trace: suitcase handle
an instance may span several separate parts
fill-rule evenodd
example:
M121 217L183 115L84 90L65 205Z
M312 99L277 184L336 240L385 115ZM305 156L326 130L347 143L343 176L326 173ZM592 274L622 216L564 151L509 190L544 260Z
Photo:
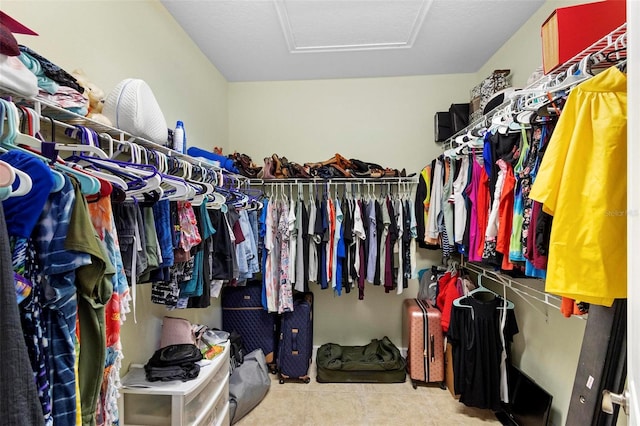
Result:
M299 330L297 328L293 328L291 331L292 340L291 344L292 352L293 356L298 354L298 344L297 340Z
M435 336L433 335L430 336L431 356L431 361L434 362L435 362Z

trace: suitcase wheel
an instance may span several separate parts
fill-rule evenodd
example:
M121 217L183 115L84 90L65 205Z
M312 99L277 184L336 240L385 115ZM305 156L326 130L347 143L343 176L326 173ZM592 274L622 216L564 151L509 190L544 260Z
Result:
M411 380L412 386L414 390L417 389L417 383L413 380Z
M307 384L309 384L311 380L309 377L308 377L304 379L304 383Z
M282 378L280 378L279 381L280 384L284 384L285 382L286 381Z
M447 389L446 385L444 381L440 382L440 387L442 390L446 390Z

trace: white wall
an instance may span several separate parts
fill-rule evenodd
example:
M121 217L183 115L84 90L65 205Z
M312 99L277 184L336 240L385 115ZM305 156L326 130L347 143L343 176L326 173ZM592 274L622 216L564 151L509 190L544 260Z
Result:
M1 9L38 33L38 37L17 35L18 42L27 46L67 71L82 68L90 79L107 93L122 79L131 77L141 78L148 82L163 111L169 127L173 127L176 120L184 120L189 144L211 150L215 146L222 146L227 152L228 140L227 95L227 82L218 71L205 57L162 5L157 1L22 1L2 0ZM145 363L158 346L161 318L169 312L163 307L150 303L150 285L138 285L137 290L137 325L133 320L133 314L129 315L121 330L125 358L122 371L126 373L129 363ZM219 301L213 300L214 308L174 312L174 315L214 326L220 326Z
M229 132L231 149L247 153L257 162L274 153L299 163L323 161L338 153L346 157L379 163L383 166L417 172L440 151L433 138L433 118L436 111L447 109L452 102L468 102L472 74L406 77L272 82L229 83Z

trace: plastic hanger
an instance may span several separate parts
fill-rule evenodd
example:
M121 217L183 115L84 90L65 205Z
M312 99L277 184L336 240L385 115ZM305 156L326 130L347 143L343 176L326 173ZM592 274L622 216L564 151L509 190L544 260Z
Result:
M13 103L0 98L0 134L3 134L4 121L6 117L8 131L0 142L3 147L10 150L17 150L33 156L41 160L47 164L50 164L50 160L37 153L19 146L15 145L15 137L18 133L16 129L17 124L16 120L17 116L17 109ZM81 187L82 193L86 195L92 195L98 192L100 187L99 181L92 177L76 171L59 163L53 163L51 166L59 170L50 170L54 181L53 192L61 190L64 185L65 180L60 172L66 173L76 177Z
M10 187L13 183L16 177L15 167L14 169L10 164L0 160L0 187Z
M503 300L503 306L498 307L498 309L514 309L514 303L504 298L500 295L487 288L482 285L482 278L483 274L478 274L478 287L468 293L468 295L460 297L454 300L453 305L457 307L460 307L472 309L473 307L469 305L461 304L462 300L468 297L472 297L476 298L480 294L486 294L490 295L494 298L498 298Z

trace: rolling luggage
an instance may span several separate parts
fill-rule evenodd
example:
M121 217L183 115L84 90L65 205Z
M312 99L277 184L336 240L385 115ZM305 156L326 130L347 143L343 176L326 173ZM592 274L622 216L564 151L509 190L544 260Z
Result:
M307 384L311 381L308 372L312 360L313 344L313 293L307 292L294 295L294 311L283 313L281 317L280 334L280 340L278 346L277 364L280 384L288 380L300 380Z
M427 302L419 299L406 299L403 303L403 343L407 348L407 358L408 372L415 390L419 382L440 382L441 388L445 388L444 381L445 377L444 360L444 338L441 323L441 312Z
M222 329L229 332L236 331L241 335L245 353L250 353L259 348L263 351L267 363L273 367L275 361L277 342L277 315L266 311L262 306L261 301L262 290L260 285L247 284L247 286L229 287L224 287L221 294L222 316Z

